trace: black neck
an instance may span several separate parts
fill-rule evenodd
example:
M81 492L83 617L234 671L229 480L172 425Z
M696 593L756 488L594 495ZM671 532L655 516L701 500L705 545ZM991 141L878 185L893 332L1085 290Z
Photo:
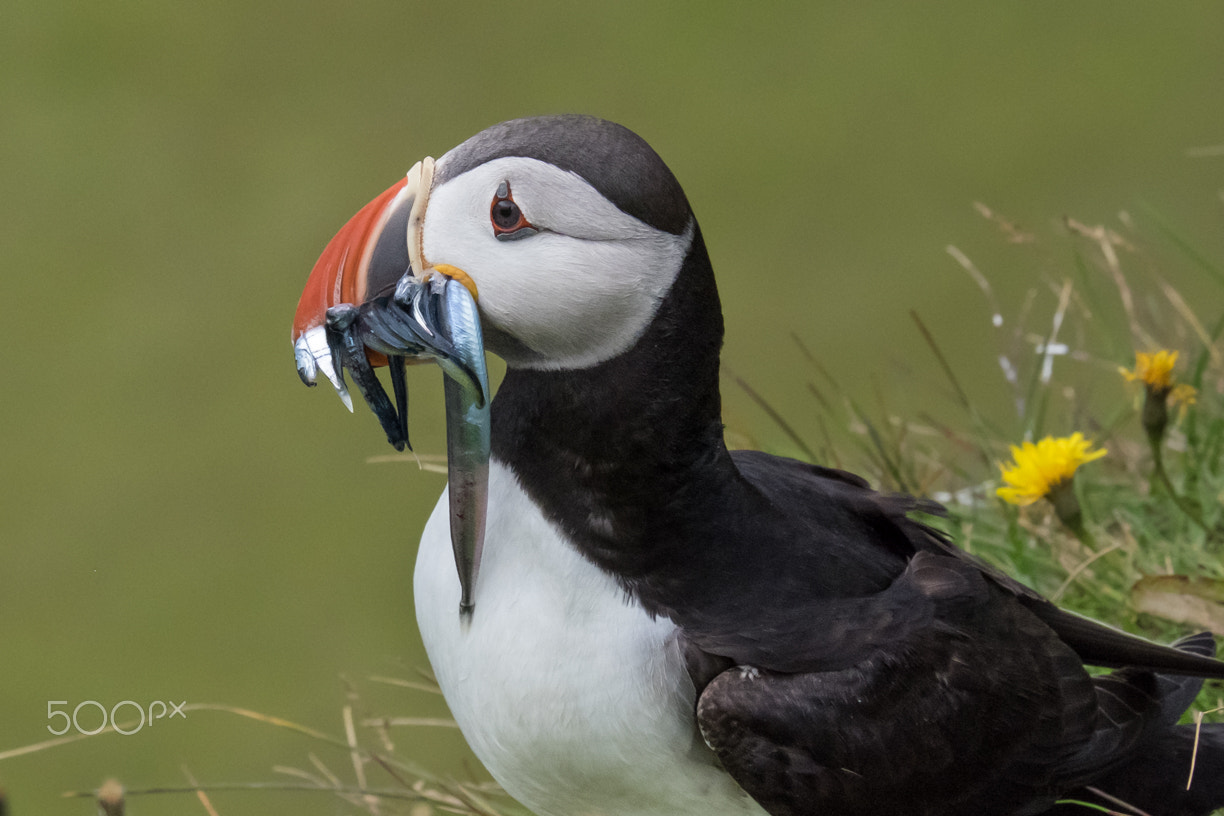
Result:
M589 369L552 371L508 369L492 408L492 454L512 468L530 496L587 557L631 587L667 569L675 554L668 545L694 508L717 495L736 475L723 442L718 374L723 329L721 309L710 263L699 229L695 229L692 246L676 279L646 332L630 350Z

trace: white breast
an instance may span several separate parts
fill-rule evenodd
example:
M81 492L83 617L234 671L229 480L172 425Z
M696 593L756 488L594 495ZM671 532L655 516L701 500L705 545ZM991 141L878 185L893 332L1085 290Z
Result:
M764 813L719 767L698 735L692 718L694 690L684 668L671 621L653 620L608 577L571 547L528 498L509 469L494 460L491 471L487 538L475 593L476 605L471 626L460 629L459 586L451 551L446 493L442 497L424 530L414 580L417 617L426 650L451 711L476 755L509 793L542 816L714 816Z

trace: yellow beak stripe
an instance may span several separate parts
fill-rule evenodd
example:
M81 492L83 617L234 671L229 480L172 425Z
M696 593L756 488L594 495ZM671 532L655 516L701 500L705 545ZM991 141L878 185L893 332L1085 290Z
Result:
M439 264L439 265L426 269L420 278L425 281L429 276L435 272L444 276L455 280L462 284L470 293L476 302L479 297L476 285L467 273L457 267L447 264Z

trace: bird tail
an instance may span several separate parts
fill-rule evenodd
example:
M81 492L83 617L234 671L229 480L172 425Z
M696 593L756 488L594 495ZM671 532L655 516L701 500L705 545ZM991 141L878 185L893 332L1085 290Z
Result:
M1073 648L1085 663L1106 667L1143 667L1167 674L1177 674L1209 678L1224 678L1224 662L1214 659L1214 640L1210 632L1205 632L1183 638L1173 646L1161 645L1043 602L1031 604L1030 608L1068 644Z
M1204 816L1219 808L1224 808L1224 723L1176 726L1155 737L1137 757L1081 791L1067 798L1095 802L1115 812L1143 814L1150 816ZM1069 816L1075 811L1064 805L1055 811ZM1081 808L1078 813L1087 814L1092 812Z

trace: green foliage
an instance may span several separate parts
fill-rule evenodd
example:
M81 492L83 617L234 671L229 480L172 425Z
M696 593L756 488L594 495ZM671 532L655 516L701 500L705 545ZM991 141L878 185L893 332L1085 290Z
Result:
M1154 229L1140 230L1124 213L1120 227L1088 226L1068 217L1056 234L1035 236L977 205L1010 244L1025 243L1039 282L1012 306L1001 306L991 283L974 262L952 246L949 251L981 289L989 305L999 364L994 390L1006 392L1009 409L1001 410L973 399L983 384L962 384L934 332L914 317L952 396L951 419L888 404L898 395L884 394L872 410L837 385L800 341L800 353L809 360L816 411L808 423L790 422L788 436L800 438L814 426L822 441L816 457L823 463L860 471L882 489L932 497L947 507L947 516L931 520L963 546L1070 609L1165 642L1190 629L1224 631L1224 356L1224 275L1190 243L1154 216ZM1069 499L1083 509L1083 525L1064 523L1051 499L1018 509L995 494L1010 446L1048 436L1063 437L1080 431L1109 454L1084 468L1068 486ZM1136 352L1180 351L1173 388L1128 381L1122 370L1136 367ZM1202 316L1168 279L1199 272L1209 277L1211 295L1198 300ZM1224 692L1219 683L1208 683L1196 709L1219 709ZM1154 400L1165 417L1163 425L1150 419ZM1193 387L1195 400L1187 405L1185 384Z

